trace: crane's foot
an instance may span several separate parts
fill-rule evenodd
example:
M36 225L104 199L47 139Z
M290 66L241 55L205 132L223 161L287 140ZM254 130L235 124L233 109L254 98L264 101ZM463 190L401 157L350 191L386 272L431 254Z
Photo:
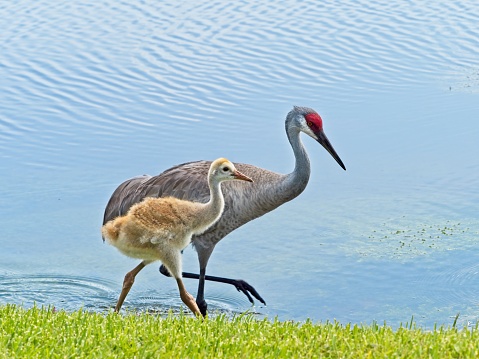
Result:
M204 318L207 314L207 306L208 308L207 302L203 299L198 299L197 298L196 303L200 311Z
M254 303L253 297L260 302L265 305L267 305L265 301L259 294L255 289L255 288L245 281L240 279L232 279L212 276L206 275L204 280L229 284L233 285L238 291L243 293L248 299L251 304L255 304ZM199 302L197 298L197 303L202 314L205 315L207 306L205 300ZM183 272L182 274L183 278L199 279L199 275L194 273L189 273ZM163 264L159 269L160 273L164 275L169 277L171 276L167 269Z
M264 300L255 289L255 288L245 281L240 279L238 280L231 280L231 284L235 286L238 291L241 292L246 295L251 304L254 304L254 300L252 299L251 295L263 304L266 305L266 303Z

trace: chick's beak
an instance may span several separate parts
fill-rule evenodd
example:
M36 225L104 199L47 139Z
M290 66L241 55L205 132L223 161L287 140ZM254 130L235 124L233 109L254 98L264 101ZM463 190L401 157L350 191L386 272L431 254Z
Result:
M240 180L248 181L249 182L253 182L253 180L249 177L237 170L233 173L234 178Z

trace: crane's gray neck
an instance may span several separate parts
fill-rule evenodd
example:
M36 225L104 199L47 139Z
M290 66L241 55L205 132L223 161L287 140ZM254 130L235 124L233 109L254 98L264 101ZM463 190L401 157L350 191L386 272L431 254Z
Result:
M299 195L305 188L309 180L311 171L309 158L303 145L300 136L300 131L295 127L287 127L286 130L288 139L292 147L295 158L295 167L293 171L285 176L282 185L283 192L290 194L293 198Z

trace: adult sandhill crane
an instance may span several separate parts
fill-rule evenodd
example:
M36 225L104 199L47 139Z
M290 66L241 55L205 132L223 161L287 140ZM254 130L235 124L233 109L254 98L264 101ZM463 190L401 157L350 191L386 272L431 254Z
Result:
M315 110L305 107L294 107L287 115L285 123L286 133L295 157L295 168L290 174L280 174L247 164L235 164L238 169L255 180L254 184L247 186L240 182L229 182L224 185L225 209L219 221L204 233L193 237L192 243L197 252L200 269L200 274L183 273L183 277L199 279L198 289L196 301L202 314L206 314L207 304L204 298L204 289L205 279L232 284L246 295L251 303L254 303L251 295L264 304L265 302L255 289L245 281L219 277L206 276L206 265L217 243L232 231L252 220L269 212L298 196L305 189L310 177L310 162L299 133L303 132L317 141L327 150L342 168L347 170L323 131L322 119ZM175 166L156 176L139 176L123 182L113 193L105 209L104 223L127 212L131 206L146 197L158 197L169 196L202 202L208 201L209 193L206 181L206 174L210 165L209 161L196 161ZM168 271L163 266L159 269L163 274L168 275Z
M197 315L202 315L194 299L186 290L182 280L182 270L181 251L190 243L192 235L200 235L219 219L224 209L225 205L220 183L231 180L240 180L252 182L250 178L238 171L230 161L221 158L214 161L210 167L207 178L210 195L210 200L206 203L192 202L171 197L161 198L147 198L131 207L126 215L114 218L102 226L102 236L125 255L144 260L125 276L122 290L114 311L119 311L139 271L152 262L160 260L176 279L182 301Z

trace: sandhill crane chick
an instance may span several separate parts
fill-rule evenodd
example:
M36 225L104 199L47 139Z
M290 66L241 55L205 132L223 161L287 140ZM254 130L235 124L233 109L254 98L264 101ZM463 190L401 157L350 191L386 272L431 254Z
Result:
M198 235L204 232L220 218L224 209L224 199L220 184L225 181L240 180L252 182L251 178L238 171L232 163L226 159L221 158L214 161L210 166L207 178L211 197L207 203L193 202L170 197L162 198L154 198L150 197L137 204L133 205L125 216L118 217L106 223L102 228L102 235L108 242L124 254L130 257L142 259L142 262L125 276L122 290L115 308L115 312L119 311L139 271L149 264L155 261L161 261L167 268L170 274L176 279L182 301L197 315L202 315L193 297L186 291L182 279L182 268L181 251L190 243L192 235Z

